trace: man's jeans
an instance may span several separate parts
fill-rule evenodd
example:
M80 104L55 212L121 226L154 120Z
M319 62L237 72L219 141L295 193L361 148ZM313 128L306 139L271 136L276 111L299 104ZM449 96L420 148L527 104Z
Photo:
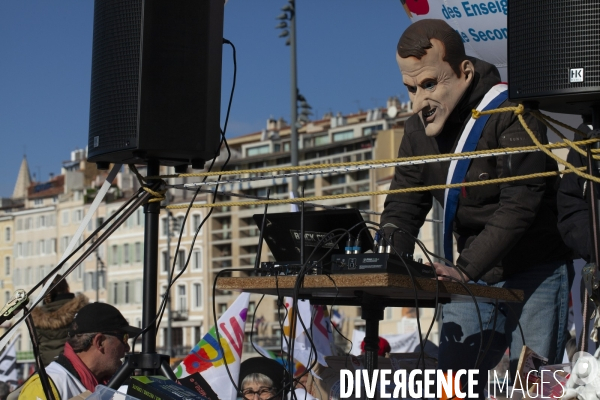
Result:
M526 345L538 354L548 359L549 364L561 363L566 343L569 338L567 323L569 294L574 274L572 261L563 260L538 264L511 276L505 281L492 285L498 287L524 290L525 299L523 303L498 303L498 312L494 312L496 304L478 302L483 328L483 344L479 358L478 392L482 393L486 386L488 370L494 368L502 358L507 348L510 348L510 375L514 377L523 344L522 334ZM440 341L438 366L440 370L475 369L481 342L481 329L474 302L457 302L443 305L443 323ZM517 318L522 329L521 334Z

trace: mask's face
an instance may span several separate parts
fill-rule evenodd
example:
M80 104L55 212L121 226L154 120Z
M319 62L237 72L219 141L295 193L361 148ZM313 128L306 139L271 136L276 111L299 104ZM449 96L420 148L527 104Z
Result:
M410 99L413 103L413 112L418 114L425 128L426 136L436 137L442 130L448 118L467 89L473 78L474 72L473 64L467 60L461 62L461 76L458 78L448 62L443 61L445 47L439 40L431 39L432 46L420 60L415 57L401 58L397 53L396 58L403 77L403 83L407 87Z

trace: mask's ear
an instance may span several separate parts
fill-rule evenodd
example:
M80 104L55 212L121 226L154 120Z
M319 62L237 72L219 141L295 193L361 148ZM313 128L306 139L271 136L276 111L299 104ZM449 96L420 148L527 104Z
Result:
M462 73L462 79L464 79L466 83L470 84L474 77L475 69L473 63L469 60L465 60L460 64L460 68Z

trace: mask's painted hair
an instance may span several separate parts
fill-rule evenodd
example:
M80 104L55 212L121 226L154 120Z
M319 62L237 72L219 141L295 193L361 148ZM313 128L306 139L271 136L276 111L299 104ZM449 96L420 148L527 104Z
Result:
M397 45L397 53L402 58L414 57L421 59L432 46L431 39L438 39L444 46L444 55L443 60L449 64L458 77L462 75L460 65L467 58L462 40L459 34L443 20L433 19L424 19L413 23L404 31Z

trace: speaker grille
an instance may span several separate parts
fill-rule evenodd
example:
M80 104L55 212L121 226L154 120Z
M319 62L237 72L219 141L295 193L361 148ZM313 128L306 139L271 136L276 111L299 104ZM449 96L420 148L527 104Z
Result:
M512 0L509 4L508 22L509 34L508 50L509 70L509 87L511 99L537 99L541 96L568 96L561 98L561 102L575 102L587 99L600 89L600 3L596 0L556 0L534 1ZM583 68L583 82L572 82L570 78L572 69ZM586 98L576 97L586 93Z
M90 116L90 126L88 148L90 155L136 147L137 143L139 76L142 0L103 0L94 2L94 22Z

